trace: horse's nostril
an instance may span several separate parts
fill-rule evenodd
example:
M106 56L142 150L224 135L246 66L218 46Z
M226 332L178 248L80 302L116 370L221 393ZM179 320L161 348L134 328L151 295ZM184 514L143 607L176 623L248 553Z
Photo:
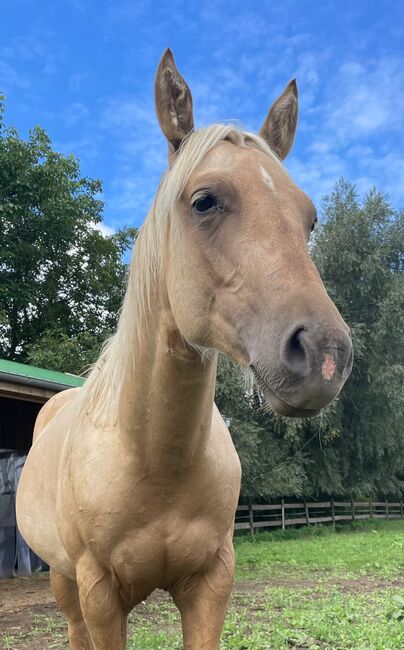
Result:
M299 328L295 333L293 333L288 342L287 345L288 350L291 356L301 358L305 358L305 351L300 339L300 334L304 331L303 328Z
M307 351L304 342L305 327L299 327L289 336L285 343L282 353L283 360L293 373L300 375L306 375L308 371L309 367Z

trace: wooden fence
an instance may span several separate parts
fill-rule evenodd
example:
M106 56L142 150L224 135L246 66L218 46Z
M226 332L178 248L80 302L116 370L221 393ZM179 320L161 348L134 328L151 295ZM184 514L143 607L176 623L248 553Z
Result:
M242 505L237 508L235 522L235 531L248 530L253 536L256 529L277 527L284 529L289 526L307 525L321 523L335 523L339 521L351 521L371 519L404 519L403 501L398 502L378 501L336 501L332 500L320 502L287 503L283 500L278 504L270 504Z

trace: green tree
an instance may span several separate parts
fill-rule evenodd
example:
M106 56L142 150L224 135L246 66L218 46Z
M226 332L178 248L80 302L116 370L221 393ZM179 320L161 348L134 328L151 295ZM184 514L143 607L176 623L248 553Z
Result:
M341 180L323 204L323 224L317 230L312 246L312 253L328 290L353 332L355 360L352 374L340 396L317 417L309 420L289 420L268 415L263 411L259 397L246 391L240 373L227 361L219 365L217 399L223 413L232 419L231 432L243 465L242 496L247 499L267 498L284 496L355 495L361 496L402 494L404 483L404 347L404 213L393 210L382 193L373 190L361 203L353 185Z
M328 473L338 477L346 492L368 494L375 491L381 494L398 493L403 489L404 443L402 424L404 416L404 294L403 270L404 254L404 213L395 211L382 193L372 190L361 203L353 185L341 179L336 185L332 194L324 200L324 223L317 233L313 248L314 258L330 294L352 329L356 359L351 377L341 395L333 428L337 432L329 450ZM317 481L323 480L319 471Z
M103 343L107 335L103 330L98 337L86 332L81 332L75 335L69 336L62 331L48 330L42 334L40 338L28 348L28 362L32 365L44 368L77 374L83 374L89 367L93 363L97 360Z
M104 236L98 227L102 220L103 204L100 198L101 182L81 176L79 162L72 156L64 156L53 151L50 140L45 131L38 127L31 131L27 140L22 139L13 127L6 128L3 121L4 103L0 101L0 357L17 360L35 362L40 359L38 341L50 346L51 339L55 348L60 337L71 341L71 347L80 339L79 348L92 350L93 340L100 341L105 332L113 329L121 302L125 284L126 266L122 260L122 254L134 239L137 230L128 228L110 236ZM48 354L45 365L53 365ZM58 369L69 369L67 365Z
M250 379L242 369L221 354L219 358L215 400L222 414L230 419L230 431L241 461L242 469L242 484L241 497L245 500L267 499L272 496L293 494L302 496L306 479L305 467L306 457L300 448L304 445L300 432L296 432L290 423L288 428L284 419L276 418L265 409L264 404L255 387L251 385Z

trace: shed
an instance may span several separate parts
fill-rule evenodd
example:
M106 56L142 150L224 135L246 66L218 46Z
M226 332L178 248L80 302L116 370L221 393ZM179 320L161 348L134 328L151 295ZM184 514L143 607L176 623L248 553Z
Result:
M32 435L36 417L42 405L55 394L68 388L81 386L85 379L72 374L48 370L7 360L0 359L0 577L7 577L17 573L21 575L28 575L36 570L40 570L42 563L29 549L19 534L16 526L15 511L15 494L20 474L32 441Z

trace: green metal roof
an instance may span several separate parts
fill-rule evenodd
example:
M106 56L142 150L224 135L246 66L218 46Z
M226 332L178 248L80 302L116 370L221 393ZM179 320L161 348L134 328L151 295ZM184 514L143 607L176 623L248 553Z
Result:
M71 387L79 387L83 385L85 381L85 378L75 375L36 367L16 362L0 359L0 378L2 373L22 378L26 378L29 380L37 380L51 383L52 384L63 385Z

